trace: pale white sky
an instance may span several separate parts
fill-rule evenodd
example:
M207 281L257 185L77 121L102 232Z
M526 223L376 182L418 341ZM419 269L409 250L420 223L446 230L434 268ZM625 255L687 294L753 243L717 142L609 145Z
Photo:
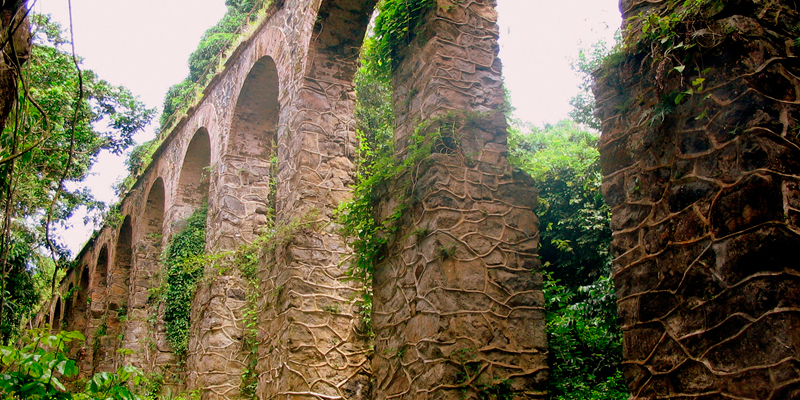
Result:
M91 69L110 83L127 87L150 107L161 108L167 88L188 76L187 57L196 47L204 31L215 24L225 12L224 0L72 0L76 52L84 58L83 68ZM611 43L614 33L621 22L617 0L498 0L501 51L505 83L510 90L517 117L538 125L555 122L566 117L571 108L568 101L576 94L579 79L569 66L581 47L586 48L601 39ZM100 200L110 203L116 200L111 185L125 174L124 158L103 153L86 184ZM36 12L53 14L54 18L68 28L67 0L37 0L33 7ZM75 254L87 240L92 228L83 227L81 215L74 219L65 241ZM140 143L153 138L155 124L135 138Z

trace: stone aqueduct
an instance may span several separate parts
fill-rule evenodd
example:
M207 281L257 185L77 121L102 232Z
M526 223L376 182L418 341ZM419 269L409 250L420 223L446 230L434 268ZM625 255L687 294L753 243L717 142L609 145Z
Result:
M415 39L401 53L393 76L398 158L420 123L458 112L482 116L479 121L455 123L461 150L433 154L400 179L412 182L412 202L388 246L374 277L374 340L363 334L354 295L360 288L344 276L352 250L335 225L334 208L350 196L355 150L353 77L368 20L377 0L276 0L256 32L236 50L224 69L205 90L203 98L169 133L149 166L122 203L123 223L117 228L106 228L83 249L60 289L75 296L54 299L47 322L85 332L89 340L77 352L83 373L109 370L125 362L165 374L166 386L202 390L203 398L237 398L243 371L256 368L258 398L463 398L498 383L519 398L546 398L547 348L537 248L538 232L533 188L506 163L506 130L494 0L442 0L424 19ZM634 398L796 398L800 397L798 231L800 203L797 126L800 91L777 87L764 79L778 80L787 88L800 88L797 58L775 32L798 18L792 2L751 2L711 22L739 35L702 59L720 79L708 98L694 97L682 110L652 122L658 103L648 65L635 58L601 79L596 88L604 130L601 146L605 195L613 208L614 268L625 347L625 373ZM182 365L166 342L158 304L150 298L159 281L161 248L200 204L209 204L207 246L212 253L248 243L272 217L277 225L312 214L317 221L260 261L257 350L254 364L242 344L246 281L232 271L202 281L194 301L188 356ZM625 17L668 5L669 1L621 1ZM402 200L389 187L374 213L386 217ZM710 123L689 111L706 107ZM117 348L132 349L132 355L116 355ZM452 249L450 257L441 257L441 248Z

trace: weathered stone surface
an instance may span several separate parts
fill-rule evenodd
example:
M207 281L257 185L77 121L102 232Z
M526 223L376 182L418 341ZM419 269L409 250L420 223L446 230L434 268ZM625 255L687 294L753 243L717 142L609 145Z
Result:
M800 18L794 2L778 1L768 5L756 2L710 2L701 7L702 18L690 16L671 31L690 48L676 49L666 57L660 44L634 55L625 55L619 64L599 79L594 91L598 97L598 116L604 121L600 145L604 178L603 193L613 208L613 269L624 336L625 374L633 399L670 398L795 398L798 394L791 378L775 378L778 370L796 378L798 357L797 312L800 300L796 294L798 259L794 251L800 243L797 226L798 138L798 79L795 48L790 45ZM646 2L623 0L621 5L629 32L641 32L644 14L671 15L680 2ZM684 92L699 78L704 78L702 93L685 97L665 113L663 96ZM682 73L677 73L678 62L687 64ZM722 32L712 39L705 32ZM688 73L691 65L703 66Z
M150 166L122 202L123 227L106 228L78 256L80 268L69 272L61 290L80 284L79 297L70 304L58 298L50 308L51 321L65 320L101 347L76 349L84 375L128 362L164 378L164 390L200 389L203 399L238 399L248 370L257 381L258 398L456 398L477 395L482 386L507 380L518 398L544 398L548 371L541 276L537 259L538 221L532 211L537 201L529 179L506 162L506 129L494 2L489 0L445 1L425 17L417 39L405 50L395 74L398 154L423 121L451 118L457 137L444 137L422 164L395 183L414 182L414 199L375 274L373 318L377 335L373 343L359 314L361 285L346 278L353 251L333 219L336 207L351 196L356 164L353 76L358 66L358 52L376 0L275 0L265 19L205 90L203 99L168 134ZM186 225L185 219L207 200L207 250L216 253L253 241L264 227L302 220L308 222L260 259L256 280L248 282L237 269L210 269L197 289L191 311L188 353L184 361L170 348L163 319L165 308L158 295L166 275L160 261L164 245ZM618 224L632 230L645 223L654 206L633 207ZM384 217L404 200L388 195L376 207ZM481 373L471 382L460 379L466 362L481 364ZM704 154L702 139L687 141L686 152ZM693 227L682 234L690 240L705 230ZM119 346L134 351L121 359L113 354ZM634 310L655 313L655 303ZM698 216L687 211L684 218L691 223ZM256 313L255 327L245 317ZM662 193L669 188L661 177ZM255 332L254 342L244 340Z
M530 208L535 206L535 194L524 178L512 172L505 160L505 126L502 118L495 118L501 108L502 94L494 41L496 27L490 2L468 1L437 9L429 15L417 39L406 51L394 77L398 126L395 137L400 154L420 121L434 121L428 129L436 129L437 118L457 126L457 134L464 138L458 146L447 145L395 182L393 192L404 193L408 184L417 203L404 214L375 273L373 321L376 330L374 367L376 398L457 398L474 394L480 381L487 384L512 377L514 394L527 398L544 397L547 355L543 316L543 299L536 258L538 223ZM377 205L382 219L388 217L402 201L390 196ZM465 360L484 367L474 381L463 381ZM475 125L462 124L471 113L482 113ZM424 65L435 65L440 69L420 68ZM514 357L499 357L500 352ZM457 20L472 21L469 25Z

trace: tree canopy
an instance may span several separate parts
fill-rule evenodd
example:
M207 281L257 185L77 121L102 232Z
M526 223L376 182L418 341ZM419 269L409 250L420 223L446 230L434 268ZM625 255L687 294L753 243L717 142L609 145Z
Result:
M31 19L34 40L29 60L21 69L18 82L18 99L0 136L0 202L3 218L1 225L0 258L3 292L0 325L4 342L16 333L17 324L34 310L40 294L20 277L27 276L50 280L53 276L42 276L42 252L51 252L60 266L65 266L68 251L49 234L52 224L63 223L81 206L96 210L104 206L77 184L86 178L99 153L104 150L119 154L133 143L132 136L150 122L154 114L126 88L109 84L91 71L79 69L80 61L64 48L70 43L63 36L62 28L47 16L32 14Z

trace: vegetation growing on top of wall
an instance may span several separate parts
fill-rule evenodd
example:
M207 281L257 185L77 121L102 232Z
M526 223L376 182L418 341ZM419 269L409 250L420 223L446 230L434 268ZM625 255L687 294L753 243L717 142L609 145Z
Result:
M607 57L594 75L599 78L617 75L623 62L629 62L638 74L639 66L649 64L648 74L642 78L653 81L656 97L662 99L648 123L663 122L666 115L695 95L702 94L704 100L708 99L706 81L711 70L706 62L697 61L701 55L712 52L725 42L740 40L755 33L750 31L750 25L744 20L730 17L747 14L749 9L758 6L754 3L719 0L667 0L657 5L650 5L634 16L628 18L620 44L614 53ZM776 15L762 19L775 34L796 37L800 36L800 24L796 13L787 5L772 3L761 6L764 14ZM701 113L699 119L706 116ZM794 24L787 21L794 19Z
M171 87L165 96L161 117L158 137L142 144L133 149L125 163L130 175L118 184L116 190L119 196L128 191L139 176L152 161L152 155L163 141L165 134L169 132L191 106L200 100L202 92L214 76L222 69L228 56L245 37L272 2L272 0L226 0L227 12L217 24L205 32L197 48L189 57L189 75L181 82Z
M203 256L205 252L206 234L207 204L196 210L187 220L186 228L172 237L166 247L163 257L163 261L166 272L162 292L162 300L165 306L164 313L164 320L167 330L167 339L175 353L182 356L186 354L189 335L189 320L192 302L198 281L202 278L206 259Z
M227 12L215 26L207 30L202 37L197 49L190 56L188 61L189 69L189 75L184 81L171 87L166 94L160 122L162 132L170 128L179 113L185 109L188 104L194 102L199 95L227 58L227 52L232 51L250 24L257 21L259 12L263 10L271 4L272 0L226 0Z

